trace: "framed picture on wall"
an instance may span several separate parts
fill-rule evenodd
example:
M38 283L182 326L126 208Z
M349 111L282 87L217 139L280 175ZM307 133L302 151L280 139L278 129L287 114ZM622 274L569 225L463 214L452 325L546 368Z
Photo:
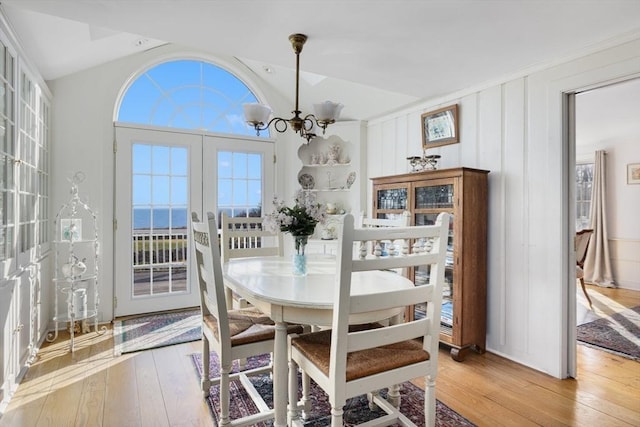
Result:
M631 164L627 164L627 184L640 184L640 163L635 163Z
M82 220L77 218L69 218L65 219L61 219L61 232L60 241L77 241L81 240L82 236Z
M423 149L431 148L460 142L459 141L458 132L458 104L450 106L433 111L421 114L422 135Z

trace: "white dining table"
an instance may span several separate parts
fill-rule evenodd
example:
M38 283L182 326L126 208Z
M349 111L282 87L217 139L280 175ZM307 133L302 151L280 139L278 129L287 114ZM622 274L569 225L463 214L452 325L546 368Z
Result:
M276 327L273 358L274 426L287 426L288 380L287 332L286 323L295 323L318 326L331 326L334 295L334 282L336 278L336 260L333 255L308 255L308 275L300 277L292 275L292 257L253 257L232 259L223 266L225 284L232 290L265 313L275 322ZM408 288L415 285L403 275L388 271L353 272L351 288L353 295L376 293ZM392 318L404 312L404 306L392 310L364 313L350 320L352 324L372 322Z

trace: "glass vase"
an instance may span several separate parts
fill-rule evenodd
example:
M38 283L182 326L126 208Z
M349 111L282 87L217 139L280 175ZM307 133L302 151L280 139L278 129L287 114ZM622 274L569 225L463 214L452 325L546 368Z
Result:
M294 235L294 244L293 267L293 274L296 276L307 276L307 261L305 253L305 249L308 241L308 235Z

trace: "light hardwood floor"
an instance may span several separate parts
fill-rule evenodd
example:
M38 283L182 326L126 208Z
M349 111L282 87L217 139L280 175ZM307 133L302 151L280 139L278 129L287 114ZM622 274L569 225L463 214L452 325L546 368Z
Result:
M62 339L43 347L36 361L28 371L0 422L1 426L211 426L212 419L200 392L196 372L189 355L200 350L200 341L114 357L111 334L99 337L94 334L81 335L76 341L77 349L73 357L68 351L68 342ZM453 362L445 348L441 349L437 398L479 426L640 426L640 363L578 344L578 379L557 379L489 353L479 355L472 352L463 363ZM640 293L622 290L600 290L590 286L588 291L593 300L596 314L609 313L640 304ZM584 302L579 294L579 305Z

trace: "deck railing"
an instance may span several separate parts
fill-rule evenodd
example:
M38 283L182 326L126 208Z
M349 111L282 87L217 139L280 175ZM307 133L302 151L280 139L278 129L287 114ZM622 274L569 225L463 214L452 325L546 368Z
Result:
M181 263L186 263L189 251L188 244L188 232L184 229L169 230L165 229L151 231L147 229L138 229L133 231L133 267L158 267L162 265ZM235 240L231 243L233 248L253 248L262 246L261 237L242 237Z
M133 235L133 267L157 267L162 265L186 263L188 256L188 235L186 229L168 230L161 230L134 230Z

